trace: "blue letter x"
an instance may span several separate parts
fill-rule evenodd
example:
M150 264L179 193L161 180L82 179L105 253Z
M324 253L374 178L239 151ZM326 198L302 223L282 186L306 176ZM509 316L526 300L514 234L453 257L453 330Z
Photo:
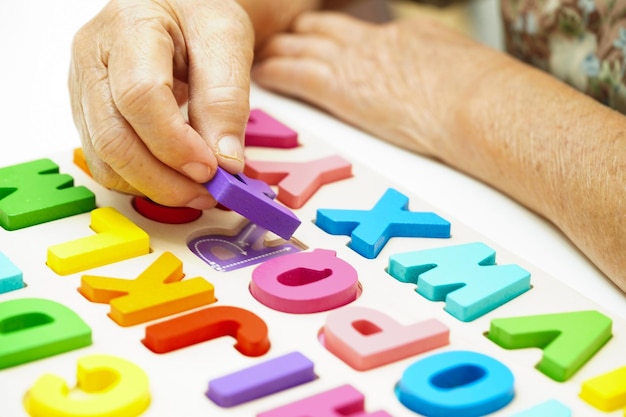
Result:
M408 210L409 198L390 187L371 210L318 209L315 224L329 234L340 235L351 235L351 241L349 247L366 258L372 259L376 257L390 238L395 237L417 237L450 238L450 223L436 214L429 212L412 212Z

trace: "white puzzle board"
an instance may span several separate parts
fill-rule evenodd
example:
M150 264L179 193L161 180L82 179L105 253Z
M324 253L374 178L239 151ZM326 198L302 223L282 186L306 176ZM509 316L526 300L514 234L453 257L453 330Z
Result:
M579 398L582 382L626 365L626 327L624 321L533 266L532 262L520 258L455 220L453 213L444 213L351 159L349 155L339 155L353 163L353 177L323 186L303 207L294 211L303 222L293 236L311 251L318 248L331 250L357 270L363 294L349 306L363 306L375 309L406 325L434 318L450 329L450 343L446 346L367 371L356 371L325 349L318 341L318 334L331 311L308 314L283 313L267 307L251 296L248 288L255 265L228 272L215 271L189 251L185 243L200 230L223 225L225 213L217 209L207 211L195 222L179 225L162 224L145 218L133 209L130 197L111 192L98 185L72 162L72 150L49 156L60 168L60 172L73 176L76 185L84 185L95 193L97 207L113 207L149 234L151 253L116 263L61 277L46 266L47 247L90 235L90 214L86 213L10 232L0 228L0 251L22 270L26 287L0 295L0 302L33 297L56 301L76 312L92 329L93 345L6 369L0 370L0 417L27 416L22 405L23 396L40 376L47 373L61 376L71 388L75 386L77 359L93 354L108 354L128 360L147 373L152 401L144 416L251 416L349 383L365 395L365 411L372 413L381 409L394 416L418 415L402 405L394 395L394 386L408 366L431 355L453 350L469 350L489 355L507 366L515 376L515 397L511 403L492 415L510 416L555 398L571 409L574 416L616 416L625 414L623 409L608 413L599 411ZM268 325L271 348L264 356L246 357L233 348L234 339L229 337L212 340L165 354L154 354L141 343L147 323L123 328L108 317L109 305L90 302L77 291L82 275L90 275L134 279L167 250L182 261L186 278L203 277L214 285L217 302L198 309L217 306L234 306L246 309L258 315ZM532 289L500 307L470 322L461 322L443 310L444 302L431 302L415 292L415 285L398 282L386 272L390 254L482 241L496 251L498 265L516 264L530 272ZM534 368L543 352L537 348L505 350L485 337L492 319L499 318L578 311L596 310L613 318L613 338L567 382L555 382ZM390 186L410 197L410 211L432 211L451 222L451 237L447 239L421 238L392 238L375 259L366 259L348 247L349 236L331 236L314 224L317 208L370 209ZM210 380L297 350L312 361L317 378L313 381L231 408L218 407L204 395ZM338 154L331 142L338 138L321 137L313 129L291 126L298 131L300 146L294 149L247 148L247 158L260 160L305 161ZM280 112L253 96L252 107L262 109L289 126L289 112Z

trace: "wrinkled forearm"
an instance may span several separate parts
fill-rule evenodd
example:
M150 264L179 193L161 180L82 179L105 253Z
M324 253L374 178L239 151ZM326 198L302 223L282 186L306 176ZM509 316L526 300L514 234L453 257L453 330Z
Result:
M459 108L456 126L440 155L445 162L495 187L551 221L600 269L626 293L626 116L616 112L562 83L551 76L504 56L501 61L475 83Z

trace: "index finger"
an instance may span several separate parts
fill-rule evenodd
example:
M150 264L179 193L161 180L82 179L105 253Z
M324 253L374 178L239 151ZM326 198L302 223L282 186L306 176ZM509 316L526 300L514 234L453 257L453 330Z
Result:
M180 3L184 16L181 27L186 40L189 63L189 117L192 125L204 139L214 152L220 166L233 173L242 172L244 163L243 146L245 129L249 116L250 71L252 66L254 43L254 32L249 17L235 1L223 1L211 2L210 7L197 7L193 1L185 1Z
M173 74L174 42L170 33L158 21L150 20L133 27L131 32L132 42L119 42L112 48L109 58L109 73L112 98L119 111L154 157L166 165L188 176L198 182L204 182L211 178L217 164L215 157L202 138L187 122L179 107L173 91ZM135 172L131 170L126 175L135 176Z

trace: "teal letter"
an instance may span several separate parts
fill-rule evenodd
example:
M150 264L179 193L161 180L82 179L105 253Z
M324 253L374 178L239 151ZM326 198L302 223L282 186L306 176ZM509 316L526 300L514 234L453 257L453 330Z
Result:
M466 244L398 254L390 256L388 273L399 281L417 284L417 292L429 300L446 302L445 310L458 319L465 322L473 320L487 313L530 289L530 273L516 265L497 266L495 262L495 251L481 243Z

